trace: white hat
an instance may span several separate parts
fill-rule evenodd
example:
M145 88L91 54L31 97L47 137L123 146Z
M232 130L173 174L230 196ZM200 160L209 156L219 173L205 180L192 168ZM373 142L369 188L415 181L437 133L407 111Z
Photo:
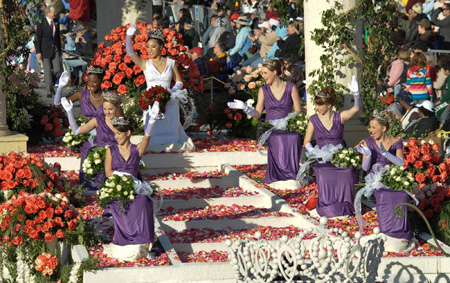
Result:
M269 21L264 21L263 23L258 25L258 27L261 27L259 28L263 27L267 29L270 29L271 27Z
M270 26L274 26L279 27L280 25L280 21L277 19L273 17L269 19L269 22Z
M419 108L422 107L427 110L433 112L435 112L434 106L433 102L429 101L430 100L426 100L422 102L423 103L417 104L418 109Z

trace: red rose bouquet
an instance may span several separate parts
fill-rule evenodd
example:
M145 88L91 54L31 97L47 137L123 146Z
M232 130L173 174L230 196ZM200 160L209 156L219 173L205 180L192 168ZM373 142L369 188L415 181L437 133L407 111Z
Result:
M170 95L168 91L164 87L160 86L154 86L149 89L149 90L142 92L140 96L139 97L139 104L142 110L147 110L148 106L152 106L153 105L155 101L159 102L160 111L161 113L165 113L165 107L167 103L170 99Z

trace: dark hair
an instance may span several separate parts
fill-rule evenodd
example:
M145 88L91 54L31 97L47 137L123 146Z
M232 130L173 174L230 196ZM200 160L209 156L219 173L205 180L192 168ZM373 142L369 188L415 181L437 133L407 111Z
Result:
M148 44L148 41L153 40L157 41L160 46L164 46L164 44L162 40L158 38L148 38L147 42Z
M212 17L211 15L210 21L214 19L216 19L220 17L217 15L213 15Z
M226 52L227 50L227 49L226 45L222 42L218 42L217 44L219 48L220 48L222 52Z
M377 117L373 116L371 119L371 121L373 120L377 121L380 125L386 127L386 131L388 131L390 126L390 122L391 124L394 118L391 112L387 111L382 111L381 114L387 119L381 119Z
M153 20L154 20L158 23L163 17L160 15L157 14L153 16Z
M283 57L284 62L285 61L290 64L290 65L295 63L299 61L299 57L295 54L289 54Z
M182 18L191 18L191 13L190 15L189 9L185 8L181 8L179 12L182 14Z
M283 65L281 61L279 60L271 60L275 62L275 65L270 64L264 64L263 62L263 67L265 67L271 71L276 71L278 76L282 74L282 67Z
M449 62L448 60L444 62L443 65L443 69L446 70L450 71L450 60Z
M162 30L166 28L169 28L170 24L169 18L165 17L160 17L157 21L157 23L158 27Z
M132 133L136 130L138 125L137 124L132 118L124 117L122 117L130 123L127 125L114 125L114 127L117 131L122 132L132 131L130 132Z
M430 111L427 109L423 107L418 107L419 111L423 113L426 117L431 117L435 116L435 112L431 111Z
M315 104L318 105L318 106L327 104L334 105L337 98L337 94L333 88L324 88L319 92L322 92L330 95L330 96L326 98L322 97L316 95L314 98Z
M415 53L411 60L410 66L417 66L423 68L427 66L427 60L425 56L422 52L417 52L419 53Z

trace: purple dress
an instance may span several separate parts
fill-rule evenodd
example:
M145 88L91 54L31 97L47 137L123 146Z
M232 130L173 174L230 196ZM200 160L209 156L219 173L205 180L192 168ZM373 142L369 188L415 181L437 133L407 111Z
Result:
M408 217L408 209L405 205L401 207L405 212L404 216L400 219L396 219L393 214L393 210L395 206L401 203L409 203L410 197L405 191L397 191L383 188L374 191L374 195L376 199L377 213L380 231L385 234L392 237L406 239L412 239L412 233ZM369 137L365 139L368 148L371 149L371 169L375 163L379 163L385 166L392 163L387 158L382 155L373 137ZM399 140L390 147L388 151L394 155L398 149L403 150L402 140Z
M273 130L271 134L267 140L268 144L268 154L267 169L263 183L270 183L285 180L295 180L299 167L299 162L302 146L302 139L299 133L282 130ZM262 87L264 95L264 104L266 111L266 120L273 120L285 118L292 111L293 103L291 94L294 84L289 82L286 85L283 95L279 101L274 97L268 84Z
M96 109L95 108L90 101L90 91L87 89L81 91L81 103L80 107L81 111L81 116L86 117L90 119L98 117L104 117L103 105ZM89 141L85 141L80 147L81 157L81 164L82 164L87 155L89 150L93 145ZM84 177L84 173L80 165L80 185L85 181ZM85 185L91 189L92 185L87 180Z
M113 243L122 246L132 244L140 244L153 243L155 235L154 231L153 202L146 195L137 195L135 198L122 214L120 204L116 201L111 202L109 208L104 210L103 216L113 216L114 224L114 230ZM137 177L140 159L138 150L136 145L132 144L130 151L130 156L126 162L120 154L117 144L110 147L112 158L112 169L115 171L127 173Z
M355 195L354 184L358 182L357 172L355 168L338 168L330 163L318 163L313 167L316 177L316 181L318 185L318 198L316 210L320 216L333 217L347 215L354 215L354 206L353 206ZM333 119L333 124L330 130L327 130L316 115L311 116L310 120L314 127L314 133L317 144L322 147L328 144L337 145L339 144L344 145L343 136L344 125L341 122L340 113L335 113Z
M369 137L365 139L367 146L371 151L371 169L372 168L374 164L379 163L383 165L383 166L391 164L391 162L385 157L381 154L380 150L375 141L373 137ZM395 156L396 155L396 151L399 149L403 150L403 147L402 140L399 140L393 144L389 149L388 152L394 155ZM370 173L372 173L372 169L370 171Z

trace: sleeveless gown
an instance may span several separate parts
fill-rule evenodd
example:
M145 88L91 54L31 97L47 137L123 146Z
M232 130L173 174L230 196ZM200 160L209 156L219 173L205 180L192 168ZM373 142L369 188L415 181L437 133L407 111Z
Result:
M263 183L269 183L286 180L295 180L299 167L299 159L301 154L302 144L302 139L299 133L276 129L271 134L267 140L268 144L268 154L267 169ZM264 104L266 111L266 120L273 120L285 118L292 111L293 103L291 95L294 84L289 82L286 85L283 95L279 101L275 97L272 92L269 85L265 85L262 87L264 95Z
M357 172L355 168L338 168L330 163L317 163L313 168L315 172L318 189L317 213L321 216L332 217L347 215L354 215L355 210L353 205L355 196L354 184L358 182ZM314 127L314 133L317 144L322 147L328 144L337 145L344 145L343 134L344 130L344 126L341 122L340 113L335 113L333 117L333 124L330 130L326 129L321 122L317 114L311 116L310 120Z
M172 96L170 100L166 105L166 109L164 114L165 118L160 120L157 120L152 133L148 149L156 151L183 151L196 149L192 141L185 132L180 122L178 99ZM167 58L167 62L165 70L161 73L160 73L153 64L152 60L146 60L146 69L144 73L147 85L147 89L154 86L159 85L169 90L172 78L175 62L173 59Z
M113 243L117 245L141 244L154 243L154 237L153 203L146 195L136 195L136 197L127 209L122 214L119 203L115 201L111 203L109 208L104 210L104 215L107 216L112 215L114 222L114 232ZM132 144L130 151L130 156L126 162L120 154L117 144L110 147L112 158L112 170L130 174L137 178L138 174L139 164L140 160L137 145Z
M87 89L81 91L81 105L80 103L81 116L86 117L90 119L98 117L104 117L103 109L103 105L96 109L95 108L90 101L90 91ZM81 159L81 164L82 164L87 155L89 150L93 145L89 141L85 141L80 147ZM84 182L87 187L92 190L93 189L95 190L94 186L89 181L85 181L84 177L84 173L80 164L80 185Z
M393 208L400 203L407 203L410 201L410 197L405 191L397 191L386 188L382 188L374 191L373 195L375 196L379 226L381 232L391 237L410 240L412 237L412 232L408 217L408 206L400 206L405 212L404 217L397 219L393 214ZM385 166L392 163L387 158L382 155L373 137L369 137L365 139L367 146L371 151L371 169L375 163L379 163ZM387 151L395 155L397 150L399 149L403 150L402 140L398 140Z

